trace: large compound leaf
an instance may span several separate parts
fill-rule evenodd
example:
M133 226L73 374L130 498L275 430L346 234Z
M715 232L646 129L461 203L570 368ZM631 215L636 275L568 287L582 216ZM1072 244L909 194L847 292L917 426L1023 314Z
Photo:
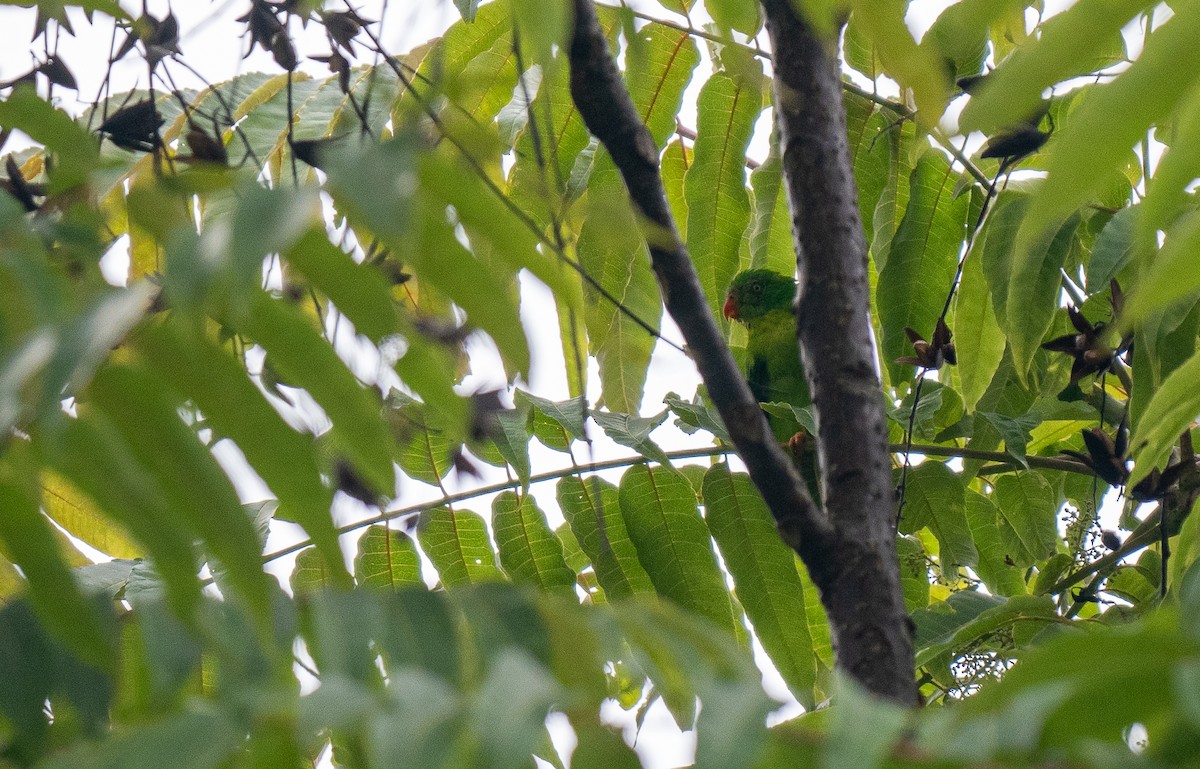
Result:
M670 470L640 465L629 469L622 478L619 491L620 509L640 560L659 594L733 632L734 619L729 595L715 557L709 532L698 512L696 494L683 476Z
M685 177L684 190L688 211L686 243L714 316L723 320L721 309L725 290L739 267L744 234L750 221L750 204L746 187L744 162L746 150L762 107L762 78L751 71L736 77L723 73L714 74L702 88L697 103L697 133L692 162Z
M911 175L911 194L904 217L896 232L879 276L879 312L884 331L883 352L896 379L903 379L906 366L892 363L896 358L912 354L904 329L910 326L927 339L931 338L955 273L964 235L970 196L954 197L958 177L942 154L931 151L924 154Z
M1180 99L1194 81L1190 72L1177 66L1179 61L1200 45L1200 7L1193 4L1180 5L1175 15L1150 35L1145 47L1136 60L1112 82L1094 88L1074 112L1070 121L1054 138L1047 148L1049 155L1046 180L1037 190L1036 201L1020 231L1017 247L1022 251L1044 238L1080 205L1088 201L1111 174L1122 169L1128 149L1145 137L1148 127L1169 117ZM1138 110L1124 109L1130 102L1139 104ZM1105 4L1088 2L1087 7Z
M597 578L607 597L614 599L640 593L653 592L653 584L638 559L638 553L628 534L619 504L617 487L598 477L567 476L559 481L556 491L560 507L579 543L595 570Z
M219 433L234 440L251 464L276 495L292 520L302 525L325 558L334 580L345 586L350 586L330 511L334 494L322 483L311 439L301 435L288 426L247 377L243 368L199 334L187 333L180 325L162 325L148 330L138 338L138 346L155 365L159 374L177 390L191 399Z
M165 496L203 541L206 547L261 619L265 619L269 610L269 586L273 583L261 567L261 548L252 521L244 512L231 482L195 434L178 416L179 402L172 398L164 382L145 368L111 365L98 374L90 390L93 403L107 415L128 444L139 464L155 477Z
M707 524L733 577L738 599L754 627L757 636L793 693L807 708L812 706L816 676L815 655L807 624L804 588L796 569L794 553L780 540L772 516L746 474L731 474L727 464L718 464L705 473L703 488Z

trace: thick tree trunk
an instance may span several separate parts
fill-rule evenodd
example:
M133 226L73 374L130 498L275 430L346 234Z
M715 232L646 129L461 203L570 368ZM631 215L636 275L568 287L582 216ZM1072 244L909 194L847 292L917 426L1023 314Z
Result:
M787 0L765 4L777 50L777 99L784 153L784 169L794 216L798 250L824 258L799 259L803 302L800 320L801 345L817 411L819 455L824 469L828 514L813 503L800 476L777 443L719 331L669 211L659 171L657 149L625 89L590 0L574 0L576 16L570 51L572 97L588 129L604 144L621 173L636 209L644 218L651 259L668 311L677 323L738 452L774 517L783 540L803 559L821 593L836 640L839 665L870 691L905 704L916 703L911 632L900 588L892 522L895 504L886 442L885 419L870 334L866 252L849 162L837 64L793 14Z
M832 550L809 566L835 631L838 663L873 692L903 703L915 702L911 630L901 591L893 530L895 503L884 406L880 393L869 313L868 259L847 140L839 63L834 52L795 12L789 0L762 0L774 55L775 107L785 182L792 214L800 286L797 311L800 351L813 399L818 432L817 443L827 514L835 531Z

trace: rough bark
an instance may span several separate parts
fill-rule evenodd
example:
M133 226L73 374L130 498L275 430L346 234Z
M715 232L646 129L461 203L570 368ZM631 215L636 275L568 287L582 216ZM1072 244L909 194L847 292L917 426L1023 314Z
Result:
M622 175L636 209L642 218L654 271L669 313L678 325L734 445L775 518L784 540L801 554L821 552L832 530L810 497L799 474L776 441L744 377L730 353L706 301L695 270L671 215L659 171L658 150L625 88L590 0L575 0L575 29L569 53L572 97L588 129L603 143Z
M817 445L824 486L826 511L836 530L832 551L810 567L837 635L838 663L873 692L907 704L915 701L911 630L900 585L893 526L895 503L884 406L877 374L871 327L867 253L847 139L839 63L833 50L796 14L789 0L762 0L773 48L776 117L782 154L782 169L792 214L799 280L797 320L801 355L810 384L818 430Z
M776 520L781 536L802 558L819 589L835 636L838 664L871 692L907 704L916 702L910 622L904 608L891 523L895 506L880 385L875 373L869 318L866 250L849 162L837 62L792 12L787 0L764 3L776 49L776 91L786 180L793 214L801 281L800 344L819 425L818 450L823 472L827 511L814 504L801 477L774 438L709 309L690 258L671 217L659 171L657 150L622 82L590 0L575 0L575 26L570 51L572 97L589 130L605 145L623 177L635 207L643 218L653 267L668 311L677 323L733 443Z

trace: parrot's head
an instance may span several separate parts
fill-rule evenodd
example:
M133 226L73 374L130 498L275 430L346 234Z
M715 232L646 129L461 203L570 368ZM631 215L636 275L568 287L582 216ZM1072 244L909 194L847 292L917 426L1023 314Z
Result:
M722 314L727 318L744 322L749 322L777 310L788 310L795 296L796 284L792 278L767 269L754 269L744 271L735 276L729 287Z

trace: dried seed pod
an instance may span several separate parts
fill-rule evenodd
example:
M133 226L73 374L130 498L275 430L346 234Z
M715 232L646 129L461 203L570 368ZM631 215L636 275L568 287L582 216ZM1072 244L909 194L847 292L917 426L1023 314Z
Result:
M119 147L130 150L150 152L161 146L161 139L158 134L158 129L165 121L151 100L146 99L125 107L110 115L98 126L98 131L108 135L113 143Z
M51 83L74 90L78 90L77 83L74 75L58 55L51 55L46 61L37 68Z

